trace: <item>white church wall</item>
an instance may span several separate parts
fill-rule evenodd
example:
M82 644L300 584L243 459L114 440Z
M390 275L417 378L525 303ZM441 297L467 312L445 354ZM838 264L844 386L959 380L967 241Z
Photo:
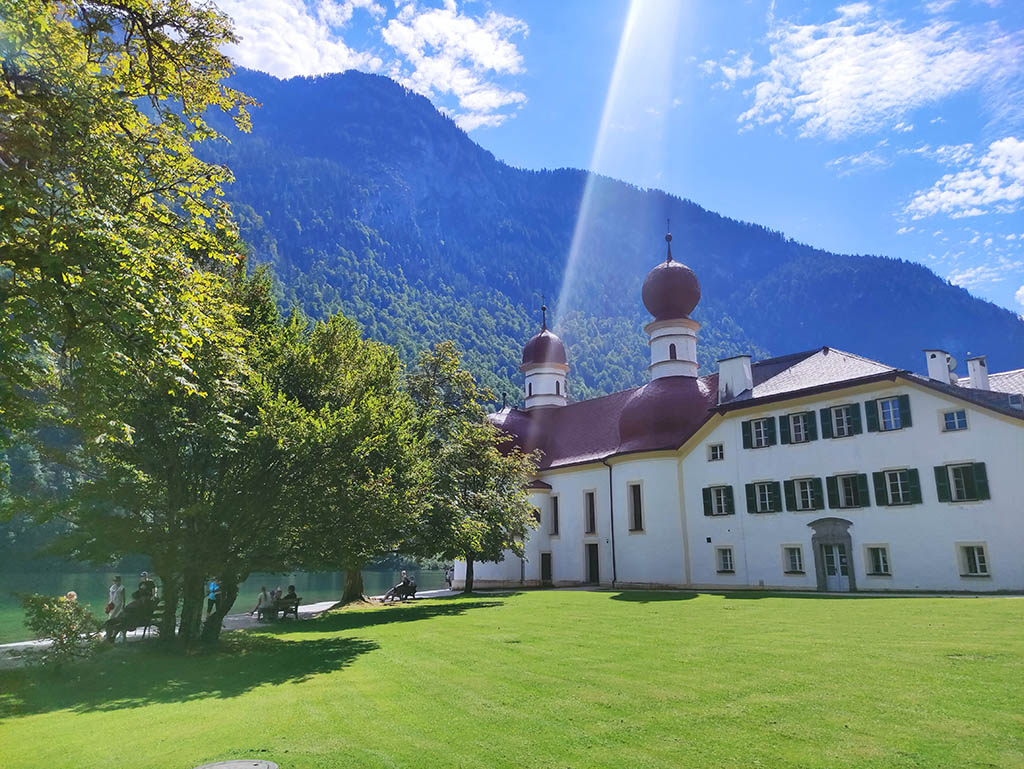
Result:
M621 459L613 463L613 484L615 515L615 543L618 585L653 586L678 586L685 583L685 568L682 545L683 537L679 492L678 459L674 456L654 456L647 454ZM638 482L642 488L643 531L630 531L630 510L629 485Z
M691 555L691 579L695 585L774 587L817 589L815 554L811 548L811 522L831 516L851 521L852 552L848 554L857 589L987 591L1024 589L1024 560L1018 556L1024 547L1024 427L1019 423L924 388L902 383L886 383L782 404L770 409L734 412L692 447L683 461L685 503ZM865 433L845 438L820 438L809 443L742 449L741 421L764 416L779 416L842 404L880 398L909 394L913 426L894 431ZM867 473L872 506L859 508L790 512L747 514L744 484L759 481L782 481L804 477L822 477L850 473ZM985 462L992 499L978 502L951 503L939 502L932 467L959 462ZM877 506L871 476L872 472L910 467L919 469L923 503L904 506ZM957 544L977 543L985 546L990 572L988 577L960 577ZM735 515L704 517L702 488L720 484L732 485L735 503ZM887 546L891 576L868 576L866 567L867 545ZM805 575L784 575L782 547L801 545ZM957 409L966 410L969 429L957 432L942 432L942 413ZM735 574L717 574L715 547L733 546ZM723 443L725 459L708 462L708 444Z

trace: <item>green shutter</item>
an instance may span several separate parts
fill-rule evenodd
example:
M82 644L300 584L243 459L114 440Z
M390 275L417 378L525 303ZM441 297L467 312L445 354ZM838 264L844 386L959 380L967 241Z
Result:
M840 507L839 491L838 486L838 480L836 476L830 476L826 478L826 482L828 501L828 507L832 509Z
M821 432L822 438L828 439L833 437L832 422L832 412L831 408L825 408L820 410L821 422Z
M867 426L867 432L876 432L879 430L878 417L878 411L877 400L869 400L864 402L864 406Z
M786 445L791 443L790 422L790 418L788 415L784 415L779 418L779 426L780 444Z
M752 438L751 421L742 421L742 442L743 448L748 449L752 448Z
M725 487L726 491L726 512L729 514L734 514L735 512L733 489L731 485Z
M776 428L776 422L775 417L769 417L766 419L768 446L776 445L777 441Z
M946 466L934 466L934 473L938 498L940 502L950 502L952 499L948 471Z
M912 426L912 420L910 408L909 395L903 395L898 396L900 419L902 428L907 428Z
M814 497L814 505L813 509L817 510L824 509L825 505L822 483L821 478L812 478L812 485Z
M850 404L850 416L851 436L863 433L860 405L859 401L854 403Z
M704 516L710 516L713 514L711 488L703 488L703 496Z
M867 474L858 474L856 483L857 489L857 505L860 507L866 507L870 506L870 497L868 487Z
M780 482L773 482L770 484L771 488L771 510L774 512L781 512L783 508L782 490Z
M911 468L907 470L908 475L909 495L912 503L923 503L919 473L916 468Z
M816 413L812 410L805 413L807 429L807 440L817 440L818 437L816 419Z
M751 483L749 484L745 484L745 489L747 509L748 513L752 514L757 512L756 501L756 485Z
M872 474L875 493L875 504L878 506L885 506L889 505L888 491L884 472L875 472Z
M793 511L797 509L795 488L795 482L791 480L784 481L784 486L786 509L790 511Z
M984 463L974 463L973 467L973 471L975 487L975 498L981 500L986 500L990 499L990 495L986 467Z

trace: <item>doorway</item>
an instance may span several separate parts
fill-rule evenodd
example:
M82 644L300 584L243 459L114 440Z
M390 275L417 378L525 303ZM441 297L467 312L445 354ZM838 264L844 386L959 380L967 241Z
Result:
M599 564L598 543L586 543L587 565L587 584L599 584Z
M821 548L825 572L826 588L828 592L846 592L850 590L848 559L845 544L822 544Z
M541 553L541 584L548 587L552 586L552 566L551 553Z

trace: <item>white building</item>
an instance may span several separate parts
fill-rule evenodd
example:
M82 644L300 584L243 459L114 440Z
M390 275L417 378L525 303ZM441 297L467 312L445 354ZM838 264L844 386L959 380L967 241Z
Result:
M670 244L667 259L652 270L643 284L643 303L655 318L645 327L650 339L650 382L641 387L574 404L567 401L568 356L562 341L545 327L524 347L525 409L505 408L491 419L526 450L540 449L543 457L530 493L540 521L526 544L526 557L475 565L477 587L600 584L606 586L901 591L1024 591L1024 370L988 374L984 357L968 361L969 377L956 378L951 358L942 350L926 350L927 378L830 347L754 362L746 355L719 361L718 373L697 377L696 348L699 325L688 317L701 298L697 278L688 267L672 259ZM464 564L457 565L456 584L464 579Z

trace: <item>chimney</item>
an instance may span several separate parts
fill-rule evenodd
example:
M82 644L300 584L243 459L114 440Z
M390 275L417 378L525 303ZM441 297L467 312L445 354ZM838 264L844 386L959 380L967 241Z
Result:
M977 356L967 360L970 383L971 388L982 390L990 390L989 378L985 356Z
M722 404L749 390L753 387L750 355L740 355L718 361L718 403Z
M943 350L931 349L926 349L927 371L930 379L945 383L957 384L956 377L950 367L950 362L953 360L951 356Z

